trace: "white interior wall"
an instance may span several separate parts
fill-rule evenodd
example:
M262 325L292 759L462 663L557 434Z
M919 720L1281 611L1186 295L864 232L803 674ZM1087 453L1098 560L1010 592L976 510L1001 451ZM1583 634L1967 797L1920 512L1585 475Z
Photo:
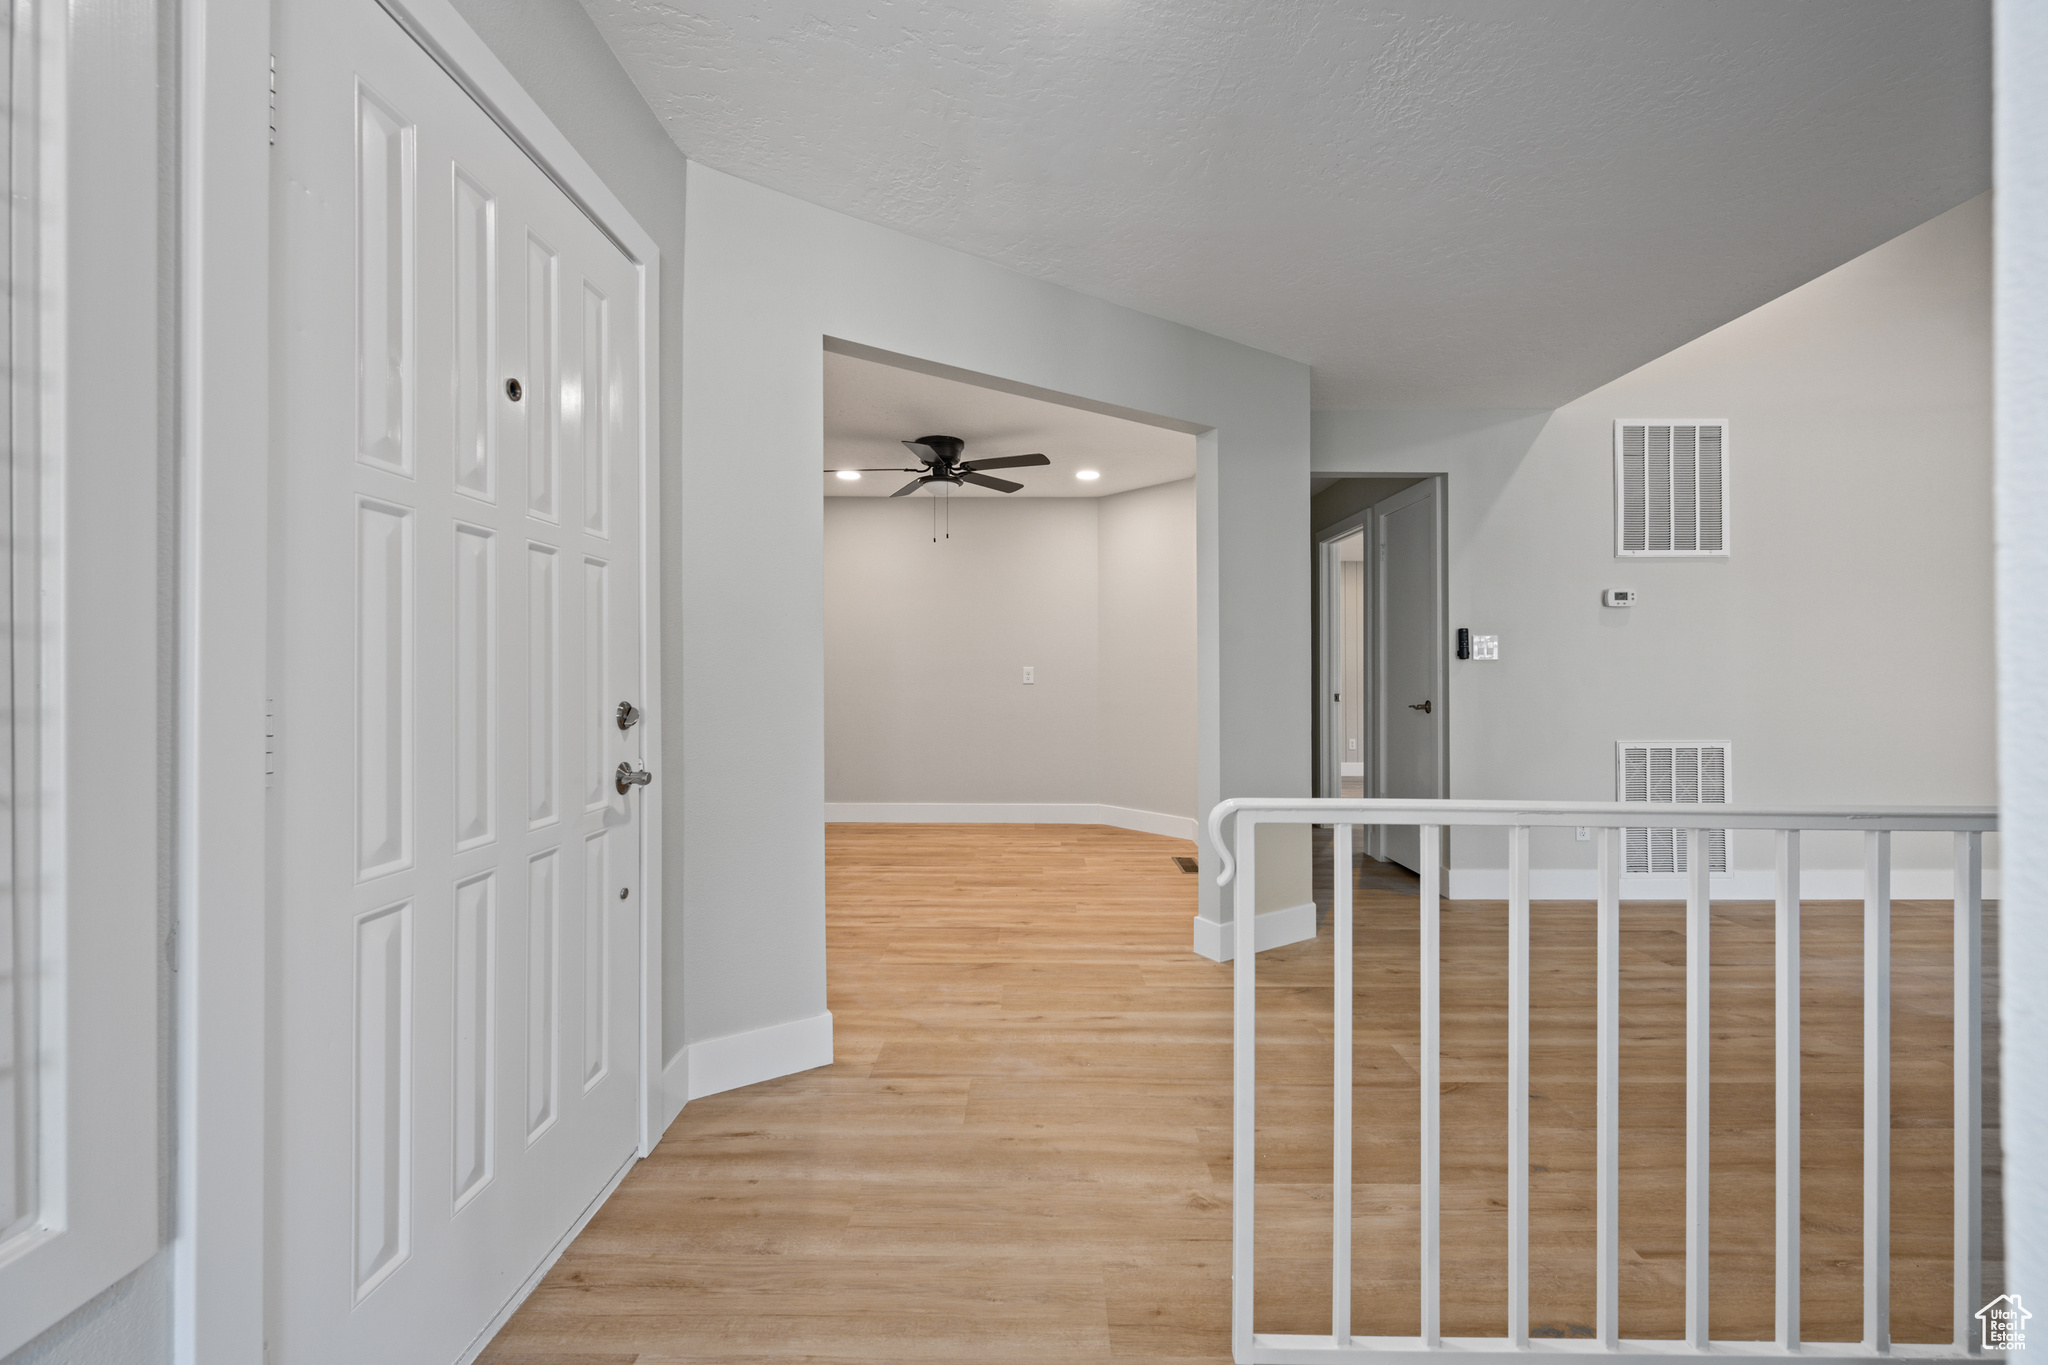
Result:
M1682 738L1731 740L1732 796L1740 802L1977 804L1994 800L1990 409L1990 208L1984 195L1555 412L1316 413L1313 458L1317 473L1446 473L1449 508L1450 624L1501 637L1499 662L1453 662L1449 690L1452 794L1472 798L1613 800L1616 740ZM1731 556L1689 560L1617 559L1613 553L1613 421L1647 416L1728 418ZM1503 869L1506 845L1498 833L1459 831L1453 842L1454 870ZM1561 831L1538 831L1538 867L1590 868L1592 847ZM1861 865L1852 837L1809 839L1810 864L1849 872ZM1945 868L1944 840L1900 838L1900 867ZM1770 865L1763 836L1737 841L1737 866ZM1602 607L1606 587L1636 588L1642 603L1631 610ZM1459 894L1493 893L1494 880L1453 876Z
M826 804L827 820L994 820L1117 824L1193 838L1195 803L1194 487L1191 479L1095 499L953 499L949 535L932 540L933 499L825 498ZM1025 664L1035 669L1032 685L1020 681Z
M1114 811L1152 812L1192 820L1197 813L1196 492L1194 480L1181 480L1095 500L1098 513L1099 800Z
M1996 10L1996 216L1998 613L2001 819L2007 853L2000 920L2002 1131L2007 1287L2025 1291L2048 1277L2048 1088L2048 1029L2039 984L2048 974L2048 536L2048 325L2048 88L2038 77L2048 66L2048 9L2031 0L2000 0Z
M675 558L679 589L666 600L683 665L669 674L671 723L686 757L670 796L683 869L686 1039L788 1036L776 1030L824 1016L824 669L822 340L831 337L1133 412L1170 417L1197 433L1197 811L1228 795L1305 795L1309 789L1307 561L1297 551L1308 528L1308 366L1096 300L692 164L689 169L683 336L671 355L684 379ZM1309 900L1307 839L1261 862L1262 886ZM1228 896L1203 877L1200 914L1213 926L1228 917ZM758 1075L817 1063L763 1044Z
M934 498L922 495L900 499L828 498L824 500L825 667L825 799L829 806L882 803L1092 803L1098 800L1098 505L1092 499L953 499L950 539L930 539ZM1034 667L1035 683L1020 682L1026 664Z

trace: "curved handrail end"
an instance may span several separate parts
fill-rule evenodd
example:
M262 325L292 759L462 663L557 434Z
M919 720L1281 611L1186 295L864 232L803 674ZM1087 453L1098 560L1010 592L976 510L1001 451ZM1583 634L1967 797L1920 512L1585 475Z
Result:
M1235 866L1230 851L1222 836L1222 822L1237 809L1237 801L1233 798L1218 803L1212 810L1208 820L1208 828L1211 840L1220 856L1222 867L1216 883L1219 887L1228 886L1234 878Z

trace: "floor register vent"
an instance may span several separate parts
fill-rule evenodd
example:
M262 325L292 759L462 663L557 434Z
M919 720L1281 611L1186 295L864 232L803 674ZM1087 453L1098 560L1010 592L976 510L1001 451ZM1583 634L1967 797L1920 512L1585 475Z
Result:
M1725 804L1729 801L1729 745L1725 742L1621 742L1617 746L1617 798L1624 803ZM1683 829L1627 826L1623 831L1625 873L1683 873L1687 871L1687 841ZM1708 832L1709 871L1727 872L1727 830L1714 828Z

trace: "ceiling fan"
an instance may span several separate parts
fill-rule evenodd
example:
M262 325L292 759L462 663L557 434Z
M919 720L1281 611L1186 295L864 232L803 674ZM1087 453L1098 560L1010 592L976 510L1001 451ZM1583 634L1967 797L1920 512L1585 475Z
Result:
M1004 493L1012 493L1022 488L1021 484L989 476L984 472L991 469L1050 465L1049 457L1041 453L963 462L960 457L965 443L960 437L933 435L901 442L921 461L921 467L892 467L863 469L857 472L911 472L921 475L890 496L901 497L929 484L941 483L952 486L971 484Z

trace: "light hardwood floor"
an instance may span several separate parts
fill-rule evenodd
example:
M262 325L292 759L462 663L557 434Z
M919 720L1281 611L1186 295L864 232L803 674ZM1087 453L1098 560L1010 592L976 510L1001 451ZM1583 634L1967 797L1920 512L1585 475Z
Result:
M484 1365L650 1365L718 1361L1227 1362L1230 974L1188 951L1196 881L1171 862L1185 842L1096 826L833 826L828 837L830 1000L838 1032L835 1066L693 1102L492 1344ZM1261 955L1260 1330L1328 1331L1330 964L1326 857L1319 939ZM1416 945L1412 878L1382 864L1359 870L1355 1330L1414 1331ZM1445 1331L1480 1334L1504 1327L1504 909L1463 903L1445 910ZM1588 906L1542 906L1535 946L1534 1220L1539 1244L1532 1320L1561 1335L1591 1322L1591 918ZM1674 907L1631 906L1625 932L1624 1330L1674 1336L1679 1312L1682 1068L1677 1036L1682 940ZM1767 909L1722 905L1716 919L1715 1335L1768 1335L1771 992ZM1947 1313L1947 1085L1947 905L1900 906L1897 915L1894 1331L1908 1341ZM1852 906L1808 906L1807 1332L1853 1334L1859 1266L1858 1013Z

